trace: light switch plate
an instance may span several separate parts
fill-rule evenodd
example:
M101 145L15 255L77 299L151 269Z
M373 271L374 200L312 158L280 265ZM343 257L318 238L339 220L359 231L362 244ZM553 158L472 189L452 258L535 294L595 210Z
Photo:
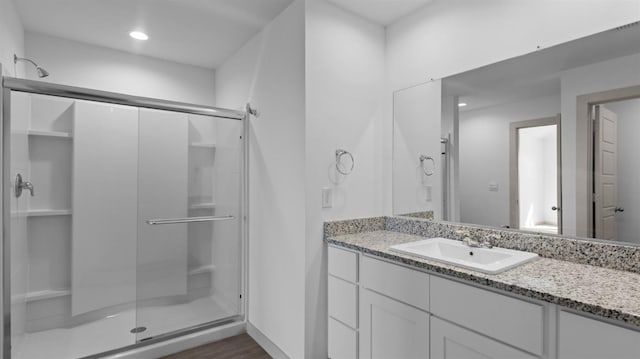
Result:
M430 185L426 186L425 187L425 201L430 202L432 201L433 195L432 196L433 191L433 187Z
M332 208L332 189L330 188L322 188L322 208Z

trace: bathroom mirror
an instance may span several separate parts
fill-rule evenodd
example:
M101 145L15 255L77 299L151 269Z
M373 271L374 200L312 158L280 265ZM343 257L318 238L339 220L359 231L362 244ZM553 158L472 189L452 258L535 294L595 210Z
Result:
M640 181L640 164L636 157L640 150L640 141L634 137L640 134L640 25L635 23L400 91L394 93L393 182L393 210L396 215L409 215L458 222L544 233L640 243L640 192L635 187ZM420 161L421 155L434 158L433 162ZM422 171L426 165L429 175Z

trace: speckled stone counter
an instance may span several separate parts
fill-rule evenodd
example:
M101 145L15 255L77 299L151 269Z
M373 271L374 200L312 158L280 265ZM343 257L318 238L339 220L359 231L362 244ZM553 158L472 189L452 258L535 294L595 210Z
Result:
M433 272L536 299L623 322L640 327L640 274L630 271L625 271L571 261L541 257L533 261L496 275L486 274L412 256L389 251L389 246L419 240L440 235L420 235L405 233L394 228L394 222L398 217L380 217L353 221L325 222L325 239L327 243L347 248ZM424 225L423 220L414 220L418 222L408 225L419 226ZM456 224L441 222L439 224L457 227ZM553 238L557 241L563 239ZM515 236L516 232L510 231ZM513 238L518 241L523 239Z
M416 212L401 214L398 216L406 217L419 218L433 220L434 218L434 212L432 211L424 211L420 212Z

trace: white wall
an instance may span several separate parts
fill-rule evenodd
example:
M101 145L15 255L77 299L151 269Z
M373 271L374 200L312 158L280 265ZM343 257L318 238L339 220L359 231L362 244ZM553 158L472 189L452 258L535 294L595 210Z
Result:
M547 47L640 20L640 2L636 0L487 0L480 1L460 0L435 0L424 8L388 27L387 32L387 51L388 67L391 89L395 90L427 81L431 78L440 78L520 55L535 51L538 46Z
M24 56L24 29L21 21L18 15L14 4L12 0L0 0L0 64L2 64L2 75L9 76L24 76L24 64L19 64L14 67L13 59L13 55Z
M217 70L217 106L240 108L249 100L262 114L251 122L250 180L250 256L249 321L292 358L326 358L326 255L322 238L322 222L329 219L380 215L383 211L382 158L386 153L380 145L385 131L380 127L383 118L384 60L384 28L325 2L326 1L297 1L267 28ZM339 147L350 151L355 156L355 168L351 175L341 178L339 183L333 183L335 152ZM333 189L333 209L321 209L321 190L324 186ZM299 186L306 184L305 195L299 196ZM305 174L300 178L299 166L305 166ZM305 58L307 63L301 64L296 60Z
M460 222L499 226L509 224L509 130L511 122L523 121L554 116L560 112L560 96L548 96L535 99L504 104L476 110L460 112L459 131L460 197L461 213ZM498 191L489 191L489 183L494 183L498 185Z
M383 135L391 131L391 127L383 128L385 72L385 43L384 28L322 0L307 0L306 5L306 210L306 339L305 358L327 358L326 267L326 255L322 238L322 223L326 220L380 215L384 213L383 158L391 153L385 151ZM349 176L340 176L337 184L329 178L335 178L335 151L339 148L351 151L355 160L354 170ZM333 190L333 208L321 208L321 190L324 186Z
M39 80L55 83L134 95L206 105L215 105L215 72L212 70L139 55L36 33L27 32L25 37L26 55L48 71L50 76ZM27 71L30 78L38 79L33 71Z
M640 223L637 219L640 211L640 192L637 187L640 182L640 168L637 157L640 152L640 141L637 140L640 133L640 99L633 99L604 105L618 115L618 139L617 163L618 187L618 207L625 208L624 212L616 214L616 220L618 228L618 240L640 243Z
M305 193L304 186L305 150L304 25L304 1L296 1L218 69L216 83L218 106L230 108L242 108L248 100L260 113L260 117L250 119L249 199L249 286L248 321L291 358L304 358L305 288Z
M640 62L640 54L636 54L573 69L563 72L561 77L562 119L562 132L563 194L563 234L576 234L576 193L572 190L576 185L576 121L576 96L631 86L640 85L640 72L637 67Z

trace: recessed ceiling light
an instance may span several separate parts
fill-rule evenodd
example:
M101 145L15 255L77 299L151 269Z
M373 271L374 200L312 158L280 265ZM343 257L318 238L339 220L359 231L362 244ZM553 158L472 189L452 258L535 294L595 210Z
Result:
M467 106L467 103L461 102L462 103L458 103L458 107L463 107Z
M139 40L148 40L148 35L143 32L139 31L133 31L128 34L133 38Z

